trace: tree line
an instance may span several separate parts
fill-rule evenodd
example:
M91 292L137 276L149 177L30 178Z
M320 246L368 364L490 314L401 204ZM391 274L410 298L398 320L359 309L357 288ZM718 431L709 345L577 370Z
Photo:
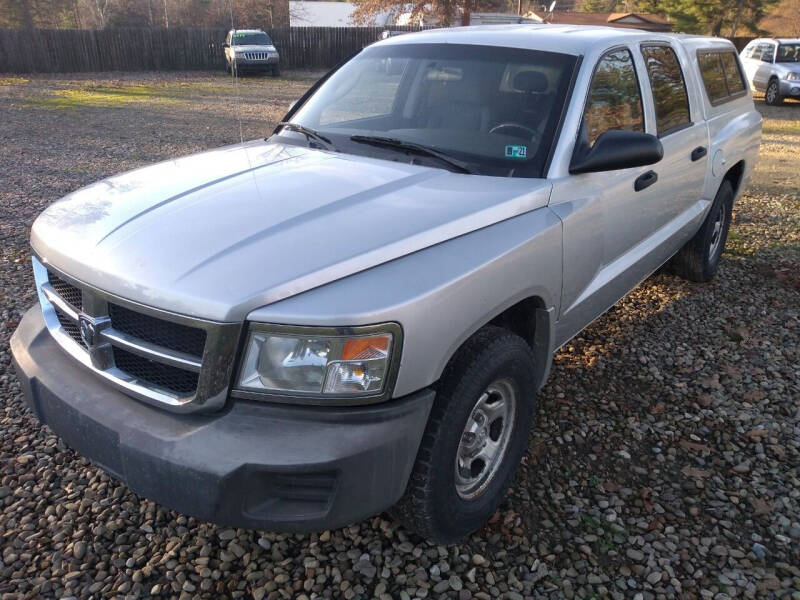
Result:
M114 27L229 27L233 24L253 24L267 28L288 26L288 0L0 0L0 28L54 28L99 29ZM556 0L556 10L576 8L589 12L635 12L660 14L669 20L676 31L730 36L762 33L759 24L779 0ZM444 25L458 24L471 12L535 12L541 15L551 3L547 0L350 0L356 5L355 22L368 23L373 16L387 12L396 15L411 12L414 19L421 18Z
M0 0L0 28L81 29L98 29L118 27L219 27L230 28L232 23L254 23L262 27L282 26L274 14L283 7L273 6L272 0Z

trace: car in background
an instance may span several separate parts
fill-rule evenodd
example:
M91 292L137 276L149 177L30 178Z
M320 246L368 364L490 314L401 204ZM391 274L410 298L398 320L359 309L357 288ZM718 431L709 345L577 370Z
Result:
M252 29L233 29L228 32L223 45L226 63L226 69L229 73L233 72L254 71L269 72L274 76L280 76L280 58L279 53L269 35L262 30Z
M785 98L800 99L800 39L786 39L760 38L752 41L744 48L740 54L741 61L748 81L753 90L763 92L765 96L765 102L769 105L780 105Z

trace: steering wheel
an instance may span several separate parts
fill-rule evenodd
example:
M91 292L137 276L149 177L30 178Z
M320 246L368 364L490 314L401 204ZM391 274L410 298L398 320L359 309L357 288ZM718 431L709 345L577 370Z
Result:
M503 130L510 130L519 132L523 132L523 135L517 135L514 137L520 137L524 138L529 136L531 141L538 140L539 134L537 130L516 122L506 122L497 125L489 130L489 133L497 133ZM508 135L513 135L513 133L509 133Z

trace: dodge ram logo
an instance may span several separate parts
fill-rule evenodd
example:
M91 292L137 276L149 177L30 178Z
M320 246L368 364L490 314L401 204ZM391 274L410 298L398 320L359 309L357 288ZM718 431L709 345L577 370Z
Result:
M95 324L90 319L88 316L81 314L79 317L79 325L81 338L85 345L89 348L93 346L95 342L96 330Z

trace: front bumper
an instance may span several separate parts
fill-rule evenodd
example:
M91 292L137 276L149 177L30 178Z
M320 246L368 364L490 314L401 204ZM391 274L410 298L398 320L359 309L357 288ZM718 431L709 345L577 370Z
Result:
M800 98L800 80L787 80L781 79L779 83L780 92L781 96L785 97L794 98Z
M178 415L138 402L89 373L58 346L46 328L38 305L28 311L11 339L13 361L28 402L38 417L68 444L141 495L180 512L205 520L233 526L280 531L312 531L350 524L392 506L402 495L412 468L435 392L427 390L374 406L331 408L285 406L242 401L232 402L226 410L210 415Z
M279 56L275 56L264 59L251 59L237 58L233 60L233 63L237 69L242 70L252 69L253 70L271 68L278 65L280 61Z

